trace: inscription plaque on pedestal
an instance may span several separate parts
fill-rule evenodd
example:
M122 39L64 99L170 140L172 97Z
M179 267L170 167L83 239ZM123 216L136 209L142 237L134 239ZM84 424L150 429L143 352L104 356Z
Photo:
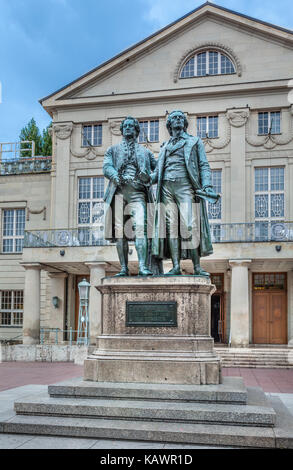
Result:
M126 301L126 327L177 327L177 302L170 301L170 302L135 302Z

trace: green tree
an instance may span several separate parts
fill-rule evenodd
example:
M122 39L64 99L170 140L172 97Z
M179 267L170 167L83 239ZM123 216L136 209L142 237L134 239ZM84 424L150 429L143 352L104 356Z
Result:
M35 156L52 156L52 139L50 133L50 129L52 126L52 122L43 130L42 135L39 129L34 118L32 118L29 122L21 131L19 138L20 141L34 141L35 145ZM20 153L22 157L27 157L31 156L31 151L24 151ZM30 146L27 144L21 144L21 149L26 149Z
M34 141L35 145L35 155L42 155L42 149L43 143L41 134L34 118L32 118L26 126L21 130L20 135L19 137L20 141ZM31 152L27 151L25 151L20 153L22 157L27 157L31 156ZM24 149L24 148L28 148L28 144L21 144L21 148Z
M42 141L42 155L45 156L52 156L52 138L50 132L51 127L52 129L52 121L47 127L47 128L43 130Z

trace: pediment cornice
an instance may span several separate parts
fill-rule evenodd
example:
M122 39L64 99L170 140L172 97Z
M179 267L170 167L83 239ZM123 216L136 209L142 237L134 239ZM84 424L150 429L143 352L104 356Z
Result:
M254 30L255 32L272 40L278 41L285 45L293 48L293 31L288 30L246 16L211 3L207 2L183 17L150 36L137 44L126 50L77 79L56 92L40 100L44 108L48 110L62 105L62 101L71 98L73 94L99 80L104 78L108 73L113 73L120 68L125 66L141 54L148 53L153 47L157 47L162 43L173 38L175 33L180 32L199 21L203 21L206 18L211 18L238 26L243 30ZM221 44L221 46L227 48L227 46ZM239 59L235 59L237 65ZM239 61L239 71L241 66Z

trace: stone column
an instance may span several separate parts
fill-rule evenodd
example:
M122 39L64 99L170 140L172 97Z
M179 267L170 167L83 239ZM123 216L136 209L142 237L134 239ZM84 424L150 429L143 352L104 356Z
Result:
M66 273L62 273L49 273L49 277L51 281L50 315L50 328L57 328L64 331L65 318L66 290L66 279L69 275ZM56 309L53 304L53 297L58 297L58 306ZM58 344L63 340L63 333L58 333ZM52 335L55 341L55 334Z
M101 334L101 327L102 313L101 296L100 292L96 288L96 286L101 285L101 281L105 276L105 263L101 262L94 262L90 263L86 263L90 270L90 282L91 286L90 290L89 307L89 312L90 344L96 344L96 340L97 336Z
M41 268L39 264L23 264L25 271L24 303L23 330L23 344L28 345L39 344L40 340L40 272Z
M231 283L231 316L230 323L231 327L230 334L232 347L247 347L249 344L249 290L248 267L250 266L251 260L229 260L229 264L232 268Z
M249 109L245 108L243 109L235 109L227 111L227 119L229 120L231 127L231 195L230 199L231 203L231 223L243 223L247 220L245 219L246 211L246 178L245 155L246 146L245 133L245 125L249 116Z

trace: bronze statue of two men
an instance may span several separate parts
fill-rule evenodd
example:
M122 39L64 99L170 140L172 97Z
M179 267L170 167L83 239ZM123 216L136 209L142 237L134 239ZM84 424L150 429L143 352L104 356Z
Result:
M172 259L173 267L167 276L181 275L180 260L188 258L192 260L194 268L194 275L208 277L208 273L200 267L200 257L211 255L213 251L206 205L206 201L216 203L220 196L214 193L211 182L211 171L206 155L203 143L199 137L193 137L187 133L188 122L184 112L174 111L168 116L166 125L170 135L169 141L162 145L157 161L151 151L137 142L140 131L139 121L129 116L121 124L122 143L109 148L105 154L103 169L105 177L110 180L105 196L105 239L116 242L121 271L117 276L128 276L128 241L135 241L139 265L139 276L149 276L160 273L163 259ZM156 198L151 187L157 185Z

